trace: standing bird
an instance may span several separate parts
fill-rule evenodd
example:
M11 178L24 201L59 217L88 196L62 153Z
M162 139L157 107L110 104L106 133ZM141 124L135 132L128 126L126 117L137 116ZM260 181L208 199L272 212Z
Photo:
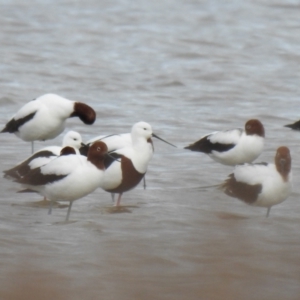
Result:
M82 122L89 125L94 123L96 116L95 111L89 106L83 103L69 100L54 94L46 94L34 100L29 102L22 107L3 128L1 132L13 133L23 140L32 142L32 154L33 152L33 142L37 140L42 141L54 138L64 131L66 119L72 117L79 117Z
M184 148L193 151L202 152L210 156L214 160L225 165L234 165L246 163L250 163L256 159L262 152L264 145L265 132L262 123L256 119L251 119L246 122L245 126L245 130L239 129L235 129L231 130L214 132L203 137L198 141Z
M23 185L24 185L29 189L37 192L53 202L56 201L66 201L70 202L66 217L66 221L68 221L73 201L81 198L93 192L103 182L104 174L104 160L107 148L104 142L97 141L89 148L88 156L76 155L63 155L53 160L45 165L30 171L24 176L15 181ZM50 215L52 207L50 205L49 213Z
M119 207L121 199L123 193L135 187L143 178L147 170L148 164L152 157L154 149L153 146L152 137L157 138L175 147L175 146L162 139L153 133L151 125L145 122L139 122L134 124L131 131L132 144L128 146L112 152L110 152L110 156L115 157L114 161L110 157L106 157L105 164L106 169L104 173L104 179L101 185L101 188L110 193L117 193L119 194L116 206Z
M108 152L112 152L120 149L128 147L132 147L133 144L132 133L122 133L124 134L119 134L103 135L95 137L86 142L84 146L82 146L79 150L81 154L86 155L87 151L90 144L98 140L100 140L106 143L108 150ZM144 190L146 187L146 183L145 176L143 177L144 185ZM169 143L164 140L161 140L174 147L177 147ZM159 137L154 134L153 135L153 136L159 139L161 139ZM114 194L112 194L113 203L114 201Z
M291 177L292 177L291 170L291 158L289 149L284 146L278 148L275 157L275 164L263 163L239 165L235 167L234 171L224 183L220 187L228 196L240 199L247 204L255 206L268 207L266 217L268 217L272 206L280 203L287 199L291 192L292 188Z

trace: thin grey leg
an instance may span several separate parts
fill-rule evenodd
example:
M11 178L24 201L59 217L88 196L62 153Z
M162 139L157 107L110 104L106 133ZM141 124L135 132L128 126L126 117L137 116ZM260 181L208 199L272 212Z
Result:
M72 202L71 200L69 205L67 214L65 222L66 221L70 220L69 219L69 216L70 214L73 201Z
M271 209L271 207L268 207L268 208L267 212L266 217L268 217Z
M32 140L31 145L32 155L34 152L34 140L33 142Z
M114 203L115 201L115 193L111 193L112 202Z
M145 191L146 188L146 180L144 175L143 180L143 185Z
M116 206L118 206L116 207L120 206L120 204L121 198L123 193L120 193L118 198Z
M50 203L48 213L49 216L52 212L53 202L55 201L51 200Z

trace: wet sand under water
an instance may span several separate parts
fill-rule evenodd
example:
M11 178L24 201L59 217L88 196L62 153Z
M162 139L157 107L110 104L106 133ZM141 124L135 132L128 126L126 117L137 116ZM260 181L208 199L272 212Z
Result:
M2 203L2 211L6 210L6 218L2 213L1 244L1 284L0 295L2 299L36 298L51 299L103 299L172 299L203 299L228 299L297 299L300 277L298 263L300 258L298 237L295 233L295 224L300 224L297 214L290 216L288 208L274 207L269 218L264 217L265 211L258 208L251 208L238 202L224 200L221 194L211 199L210 193L185 189L173 191L167 191L151 189L144 191L140 188L124 197L126 213L111 213L110 195L99 191L83 200L74 203L70 221L64 222L66 209L54 208L51 216L47 215L47 209L28 207L25 202L23 206L15 206L8 202ZM106 198L101 203L96 198ZM286 215L277 212L286 210ZM215 202L209 207L209 201Z

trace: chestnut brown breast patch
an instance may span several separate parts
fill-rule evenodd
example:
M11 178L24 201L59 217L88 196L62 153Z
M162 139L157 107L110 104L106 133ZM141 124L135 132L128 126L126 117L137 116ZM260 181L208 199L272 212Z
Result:
M121 184L117 187L113 189L107 190L106 191L113 193L122 193L127 191L133 188L141 181L144 176L144 174L140 173L135 169L131 160L124 156L122 156L121 160L122 180Z

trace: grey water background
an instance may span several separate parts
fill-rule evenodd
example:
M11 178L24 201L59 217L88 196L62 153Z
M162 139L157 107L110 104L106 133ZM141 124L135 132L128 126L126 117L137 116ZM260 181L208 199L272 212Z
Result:
M300 167L299 148L300 134L282 126L300 119L299 99L300 27L300 2L277 0L235 1L159 1L129 0L107 1L26 1L0 0L0 117L1 127L25 102L50 92L90 104L97 112L97 120L93 126L85 126L77 119L68 120L66 129L78 130L86 141L96 135L128 132L135 122L143 120L151 124L155 133L177 145L178 150L155 140L155 154L147 170L147 190L140 185L123 196L122 205L128 205L129 213L111 214L107 209L112 205L109 193L99 190L73 204L70 223L63 223L67 209L55 209L50 217L45 208L34 208L27 204L42 199L37 195L17 194L18 185L1 178L0 217L0 299L300 299L299 177ZM270 218L265 218L266 209L252 207L228 197L216 188L201 188L222 182L233 168L217 164L203 154L184 151L183 147L211 131L241 127L249 118L259 118L265 126L266 134L265 150L257 161L272 161L277 147L283 144L291 148L294 180L294 193L283 203L272 208ZM13 166L30 155L30 145L10 134L1 134L1 171ZM61 143L62 135L54 140L36 143L36 149Z

